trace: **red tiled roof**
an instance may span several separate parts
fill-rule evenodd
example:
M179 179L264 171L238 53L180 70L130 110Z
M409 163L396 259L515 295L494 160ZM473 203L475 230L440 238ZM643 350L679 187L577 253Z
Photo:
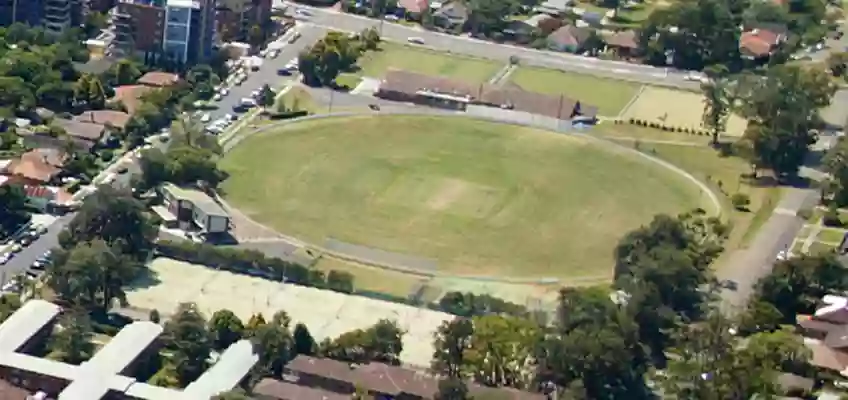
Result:
M49 188L41 186L34 186L28 185L24 187L25 194L26 192L27 197L38 198L51 199L54 197L52 192Z
M137 82L138 84L157 87L163 87L172 85L179 81L179 76L175 74L171 73L161 72L155 71L153 72L149 72L143 75Z
M419 13L425 10L429 7L429 2L426 0L399 0L398 5L403 8L408 12L415 13Z
M121 129L126 125L130 118L129 114L122 111L110 110L94 110L92 111L87 111L73 118L74 121L92 123L104 125L110 125Z
M312 388L276 380L269 378L263 378L252 390L253 394L272 399L283 400L351 400L350 394L341 394L325 390Z
M140 105L141 103L140 98L146 93L154 89L150 87L141 85L123 85L115 88L115 96L109 100L121 101L126 108L129 114L134 114Z
M0 380L0 400L24 400L28 399L29 392L19 387L13 385L9 382L5 380Z
M611 35L606 39L606 43L610 46L622 48L633 49L638 49L638 41L637 32L631 29L615 33Z
M739 47L752 55L760 57L769 55L774 47L780 43L781 35L766 29L755 29L741 34L739 42Z
M92 141L92 142L96 142L100 140L105 132L105 126L100 124L58 118L54 120L55 124L63 128L69 136Z
M56 160L43 154L38 150L33 150L24 154L18 159L13 161L7 166L6 170L7 174L20 176L29 179L42 182L48 182L57 174L61 171L60 164L53 164Z

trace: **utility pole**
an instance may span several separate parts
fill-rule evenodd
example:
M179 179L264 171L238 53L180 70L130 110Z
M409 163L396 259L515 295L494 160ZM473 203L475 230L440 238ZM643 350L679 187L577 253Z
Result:
M333 102L334 98L334 92L335 92L332 88L330 91L330 98L328 106L328 114L331 113L332 113Z

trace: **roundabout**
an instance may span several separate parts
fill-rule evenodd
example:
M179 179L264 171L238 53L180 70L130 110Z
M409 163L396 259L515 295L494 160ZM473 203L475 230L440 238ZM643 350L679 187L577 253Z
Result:
M529 128L465 118L395 115L328 118L286 123L246 138L228 152L220 166L231 176L222 186L225 200L255 221L285 234L322 247L330 239L374 249L434 260L439 274L492 277L573 279L588 276L611 275L613 248L625 233L649 222L656 213L674 214L698 207L713 210L715 197L683 172L637 152L581 135L566 135ZM416 268L401 261L393 268Z

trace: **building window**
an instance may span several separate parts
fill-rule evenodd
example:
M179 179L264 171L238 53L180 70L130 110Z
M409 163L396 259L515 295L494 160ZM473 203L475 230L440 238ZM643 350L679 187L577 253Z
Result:
M166 41L182 42L186 42L188 39L188 33L187 29L183 29L182 27L178 28L169 27L166 31Z

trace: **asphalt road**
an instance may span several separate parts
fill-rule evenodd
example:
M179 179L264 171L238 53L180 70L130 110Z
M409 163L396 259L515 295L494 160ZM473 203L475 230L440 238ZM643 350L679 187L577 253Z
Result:
M296 58L301 51L314 43L325 35L325 29L307 25L300 25L295 28L302 36L294 43L285 45L276 58L266 58L258 71L251 71L243 84L231 87L228 95L223 97L217 104L218 108L209 112L212 121L228 114L234 114L233 107L237 105L242 98L251 97L251 92L260 88L265 84L269 84L273 88L286 79L277 74L277 70L283 67L290 61Z

